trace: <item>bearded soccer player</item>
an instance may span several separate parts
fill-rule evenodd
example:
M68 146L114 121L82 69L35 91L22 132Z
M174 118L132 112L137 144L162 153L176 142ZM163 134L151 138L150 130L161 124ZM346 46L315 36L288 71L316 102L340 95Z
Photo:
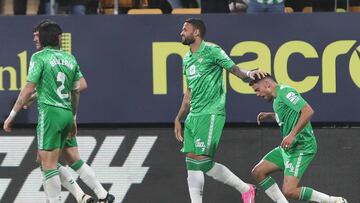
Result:
M261 112L257 117L258 124L265 120L269 119L276 120L279 126L283 139L279 147L277 147L264 156L264 158L252 169L252 174L260 186L271 199L277 203L288 203L286 197L290 199L306 201L307 202L332 203L347 203L346 199L339 197L334 197L317 191L309 187L300 187L299 183L304 173L317 153L317 144L310 120L314 112L311 107L293 87L281 84L277 84L269 74L262 78L256 78L249 83L254 90L257 96L261 97L269 102L273 101L273 112ZM281 191L273 178L269 175L278 171L283 171L284 175L283 186Z
M214 162L214 158L220 139L225 122L225 99L226 94L223 84L223 68L236 76L242 79L252 78L256 75L261 78L264 74L261 70L249 71L243 70L236 66L235 64L220 47L204 41L206 29L204 22L202 20L193 18L185 21L181 33L182 43L189 46L190 50L185 56L183 60L183 72L186 77L188 87L183 99L181 107L178 114L175 119L175 127L174 131L177 140L183 143L183 147L181 151L186 154L186 166L188 174L187 178L190 197L192 203L201 203L204 183L204 173L218 181L228 185L239 191L242 195L243 202L248 203L254 203L255 199L255 189L253 185L244 182L234 174L225 166L219 163ZM185 123L184 136L182 133L181 120L186 117Z

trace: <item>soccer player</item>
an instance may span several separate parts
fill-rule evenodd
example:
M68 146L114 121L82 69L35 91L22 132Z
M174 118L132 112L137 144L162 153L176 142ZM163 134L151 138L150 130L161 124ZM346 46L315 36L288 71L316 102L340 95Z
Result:
M99 202L109 203L114 202L115 197L107 192L103 187L96 177L94 172L87 163L83 162L80 157L78 149L77 141L74 135L66 140L62 154L66 161L72 169L78 173L80 178L86 185L92 189L97 196ZM94 201L94 199L88 195L83 192L71 175L67 168L59 164L58 165L58 169L60 172L60 177L62 185L71 192L78 202L83 202L90 203ZM50 22L46 20L36 26L34 30L34 40L35 46L37 50L41 50L43 48L39 40L39 25ZM79 91L84 91L87 87L87 83L80 70L79 72ZM36 91L31 97L31 99L25 105L26 108L35 100L37 99ZM78 128L73 128L75 131L71 133L76 136L76 129ZM76 122L76 115L74 118Z
M287 203L286 197L290 199L323 203L344 203L348 201L341 197L333 197L317 191L309 187L300 187L299 183L303 174L315 156L317 149L317 145L314 133L310 121L314 112L311 107L294 88L286 85L278 84L272 79L269 74L262 78L255 77L249 84L254 90L257 96L261 97L269 102L273 101L273 108L274 112L262 112L258 114L257 119L258 124L268 119L276 120L279 126L283 139L279 147L277 147L264 156L262 160L256 165L252 171L253 176L265 192L274 202L281 203ZM277 171L283 171L284 175L283 186L281 191L275 181L269 175Z
M39 111L37 133L38 147L38 153L45 178L44 189L50 203L61 201L61 186L59 174L59 170L57 165L61 149L62 149L69 134L75 137L76 131L76 116L79 100L79 86L81 75L80 70L75 58L70 54L59 50L60 40L62 31L59 25L51 21L44 21L37 26L34 33L34 41L38 50L31 58L27 83L20 93L18 98L9 116L5 121L3 127L6 132L10 132L12 124L16 115L28 101L36 87L38 98L38 109ZM80 161L77 164L78 169L86 165ZM91 174L86 176L91 178ZM105 200L102 202L111 202Z
M182 43L189 46L190 50L185 56L183 60L183 72L186 77L188 87L183 99L181 107L175 119L175 126L174 131L176 139L183 144L182 152L186 154L186 164L188 175L187 179L191 201L193 203L201 203L204 183L204 173L213 178L236 189L242 194L243 202L248 203L254 203L255 194L255 190L253 185L245 183L234 174L225 166L219 163L215 163L213 159L219 143L225 121L225 90L223 84L223 68L242 79L252 78L257 74L259 78L264 74L261 70L249 71L243 70L238 67L234 63L220 47L204 41L206 29L203 20L192 18L185 21L181 31ZM186 114L184 137L182 133L181 120L185 118Z

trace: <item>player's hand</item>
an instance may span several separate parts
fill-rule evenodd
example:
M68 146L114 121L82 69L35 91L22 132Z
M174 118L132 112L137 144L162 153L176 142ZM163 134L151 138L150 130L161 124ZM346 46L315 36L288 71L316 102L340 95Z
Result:
M177 118L175 121L175 124L174 131L176 139L180 142L183 142L182 130L181 123Z
M271 112L260 112L257 116L257 124L260 125L260 123L270 118L271 118L273 113Z
M74 120L73 125L69 133L69 136L67 137L71 138L76 137L77 133L77 124L76 120Z
M260 69L257 69L255 70L250 71L249 76L250 78L254 80L255 78L255 74L258 78L262 78L266 76L267 75L269 74Z
M295 138L295 135L289 134L288 136L284 137L281 143L281 147L285 149L286 150L288 150L291 146L291 145L293 142Z
M14 117L10 117L10 116L4 121L3 128L5 132L11 132L12 130L12 123L14 119Z

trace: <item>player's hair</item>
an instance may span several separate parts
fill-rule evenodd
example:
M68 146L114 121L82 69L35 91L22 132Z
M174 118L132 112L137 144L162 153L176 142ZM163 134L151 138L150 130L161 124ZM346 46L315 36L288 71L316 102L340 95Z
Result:
M252 86L257 83L267 78L272 80L275 81L269 73L265 73L267 74L263 77L260 77L256 75L255 74L254 79L251 79L249 83L249 86Z
M39 41L42 47L51 46L59 47L60 46L60 42L59 37L62 33L62 29L61 28L56 22L49 20L45 20L41 22L34 28L34 32L39 32Z
M199 30L200 32L200 37L203 38L204 38L206 32L206 28L205 24L201 19L197 18L190 18L186 20L185 21L185 22L191 24L194 28Z

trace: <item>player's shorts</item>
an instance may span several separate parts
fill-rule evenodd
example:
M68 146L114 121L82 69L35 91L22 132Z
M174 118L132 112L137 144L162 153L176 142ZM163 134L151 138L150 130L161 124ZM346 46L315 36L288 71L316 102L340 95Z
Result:
M41 105L41 108L39 105L37 132L38 150L51 150L60 148L61 149L63 148L69 132L71 130L73 123L73 114L71 110L45 105Z
M78 145L76 137L74 137L66 139L64 147L66 148L73 147L78 147Z
M193 116L188 116L185 122L184 137L183 148L180 150L185 153L193 153L197 155L203 155L211 157L214 157L215 153L216 153L221 136L222 132L225 122L225 116L221 115L207 114L209 115Z
M289 153L281 147L277 147L265 155L263 159L273 163L283 170L285 176L292 176L296 177L300 180L311 162L314 158L316 153L306 154L299 151L293 153Z

